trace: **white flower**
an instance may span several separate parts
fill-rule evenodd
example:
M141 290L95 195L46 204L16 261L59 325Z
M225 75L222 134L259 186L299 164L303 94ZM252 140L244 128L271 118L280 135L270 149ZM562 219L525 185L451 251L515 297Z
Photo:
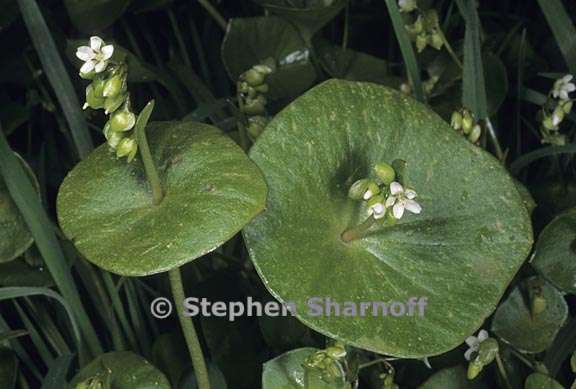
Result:
M418 214L421 212L422 208L419 203L414 200L417 196L416 192L410 188L405 190L401 184L397 182L392 182L390 185L390 194L386 200L385 205L386 208L392 208L393 216L398 220L402 218L405 210L407 210L414 214Z
M464 341L469 347L467 351L465 352L464 356L467 361L471 360L474 353L478 352L480 345L482 342L489 338L489 335L487 331L483 329L479 331L477 336L470 336Z
M570 100L569 93L576 91L576 85L571 82L574 76L570 75L566 75L555 82L552 92L553 98L559 98L562 100Z
M370 205L368 209L368 213L369 215L373 215L374 219L379 219L384 217L386 212L386 208L382 202L375 202L374 204Z
M417 0L398 0L398 4L401 12L411 12L417 8Z
M85 74L94 71L97 73L103 72L106 68L110 59L113 55L114 49L114 45L106 45L100 37L94 36L90 38L90 46L82 46L78 47L76 54L77 57L84 62L79 72Z
M363 196L364 201L365 200L368 200L375 194L371 191L373 190L367 189Z

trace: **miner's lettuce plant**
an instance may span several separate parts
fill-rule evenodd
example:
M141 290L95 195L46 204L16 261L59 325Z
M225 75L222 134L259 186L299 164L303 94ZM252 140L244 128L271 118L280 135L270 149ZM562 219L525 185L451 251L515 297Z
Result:
M571 306L576 288L576 189L574 169L574 4L555 0L527 3L509 0L495 6L468 0L262 0L230 2L159 0L58 1L0 0L0 51L0 172L0 388L304 388L573 388L576 371L576 320ZM225 303L241 301L278 302L294 307L293 316L243 316L232 320L207 314L191 318L182 303L186 296ZM352 310L343 315L310 314L309 301L314 297L349 303L380 302L390 304L386 316ZM155 303L175 303L173 315L150 311ZM393 314L393 302L407 302L400 314Z

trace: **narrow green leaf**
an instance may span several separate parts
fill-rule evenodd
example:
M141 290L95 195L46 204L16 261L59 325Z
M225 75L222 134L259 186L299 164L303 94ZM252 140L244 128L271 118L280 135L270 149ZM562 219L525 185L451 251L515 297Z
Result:
M481 51L481 42L480 21L475 7L477 2L474 0L457 0L460 11L466 22L464 46L463 92L463 105L467 107L473 111L477 118L484 119L488 117L487 101L484 74Z
M0 126L0 172L15 203L18 207L34 238L37 246L55 282L66 301L70 305L86 339L91 349L95 353L102 352L96 333L82 305L79 294L74 283L63 252L54 230L52 222L43 207L32 184L28 178L24 169L11 149Z
M6 341L27 335L29 333L25 330L10 330L0 334L0 343L4 343Z
M19 317L27 331L28 331L33 344L34 344L35 350L39 355L41 359L46 366L50 365L54 359L54 355L52 353L49 349L47 344L44 339L40 334L37 329L31 321L38 322L38 318L31 319L29 315L23 309L20 304L14 301L15 307Z
M63 306L70 320L76 343L80 344L80 331L78 325L74 316L72 308L64 298L52 290L47 288L25 287L7 287L3 288L0 288L0 301L20 297L42 295L56 300Z
M537 0L544 14L550 28L563 55L569 70L574 74L576 73L576 46L574 43L574 37L576 37L576 29L564 7L561 0Z
M393 26L401 51L405 64L408 76L412 86L416 98L420 101L424 101L424 94L421 82L420 74L416 56L406 30L398 8L396 0L385 0L392 22Z
M561 154L572 154L576 153L576 144L568 144L570 145L558 146L550 146L533 151L525 154L520 157L513 162L510 166L510 170L513 175L517 174L525 167L537 160L546 157Z
M34 46L40 59L43 68L61 106L65 117L70 128L70 131L79 156L82 160L93 148L93 143L83 114L81 110L79 101L71 81L56 47L55 43L38 6L35 0L18 0L21 12Z
M22 361L36 379L41 380L42 376L39 371L38 367L35 365L36 361L31 358L20 342L17 338L13 338L9 340L10 346L14 351L17 355L20 361ZM0 314L0 331L4 332L11 331L11 329L6 322Z

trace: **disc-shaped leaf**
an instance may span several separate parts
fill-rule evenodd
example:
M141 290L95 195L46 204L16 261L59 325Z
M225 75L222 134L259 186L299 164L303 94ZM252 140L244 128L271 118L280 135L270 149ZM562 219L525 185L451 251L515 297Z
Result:
M285 353L265 363L263 367L262 384L262 389L302 389L306 388L323 389L348 389L352 387L346 383L331 383L323 381L320 376L311 372L306 373L303 366L304 361L310 356L318 350L314 348L299 348Z
M65 0L64 2L70 18L74 26L79 30L83 32L90 32L104 29L114 23L124 12L132 0Z
M463 388L470 389L485 389L489 388L486 384L478 379L471 381L467 379L467 372L465 366L456 366L454 367L446 368L439 371L434 374L427 380L423 384L418 387L418 389L459 389Z
M535 248L535 253L532 264L540 273L557 287L566 292L576 294L576 207L570 210L565 212L552 221L541 233L537 241Z
M420 357L442 353L455 347L478 328L495 307L513 276L524 260L531 245L531 226L526 209L512 179L494 158L465 140L438 116L416 101L395 91L373 84L331 80L312 89L275 117L253 147L250 155L262 170L270 190L267 210L244 230L252 260L271 293L280 300L295 303L299 319L314 329L353 345L381 353L402 357ZM381 161L389 163L396 159L407 160L407 181L418 193L423 210L421 215L407 215L394 226L375 225L366 237L347 243L340 238L343 231L363 222L367 218L366 206L348 199L347 192L354 181L371 175L372 166ZM339 303L356 302L357 312L330 316L326 315L326 297ZM396 316L371 309L361 315L359 303L383 302L395 305ZM410 309L406 302L412 297L427 297L426 309ZM318 302L325 313L318 315Z
M114 273L131 276L141 276L171 270L213 250L230 238L263 209L266 196L266 186L259 170L236 144L214 127L194 122L162 122L149 125L148 131L151 150L162 180L164 195L162 202L155 207L152 202L152 194L139 159L127 164L125 159L116 159L106 145L102 145L76 166L65 179L58 195L57 205L59 221L64 233L87 259L96 265Z
M564 324L568 314L568 307L561 293L544 280L533 277L523 282L514 288L510 294L497 309L492 322L492 330L503 340L511 344L517 349L525 352L534 353L542 352L550 346L557 333ZM545 302L544 310L537 314L533 313L531 298L528 288L530 284L534 285L535 282L539 282L538 288L541 288L542 296Z
M108 384L110 389L130 389L134 388L149 389L170 389L171 387L167 379L164 374L145 359L135 353L123 351L102 354L87 365L75 376L69 386L73 388L80 383L92 378Z
M33 242L33 238L21 214L13 200L3 179L0 175L0 263L11 261L19 256L31 246ZM24 167L30 179L38 190L38 183L31 169L23 159L18 156L18 158Z
M310 87L317 76L314 67L310 61L310 49L293 26L279 17L271 16L269 17L259 17L232 19L229 24L227 32L222 45L222 58L232 80L237 80L242 73L265 60L271 58L278 64L274 73L269 76L268 83L270 87L269 97L276 98L295 96Z
M563 386L551 377L545 374L536 372L530 375L526 380L524 388L527 389L564 389L564 386Z
M279 16L289 21L299 28L300 33L307 41L311 40L312 36L332 19L344 8L348 0L300 0L295 2L290 0L254 0L272 14Z

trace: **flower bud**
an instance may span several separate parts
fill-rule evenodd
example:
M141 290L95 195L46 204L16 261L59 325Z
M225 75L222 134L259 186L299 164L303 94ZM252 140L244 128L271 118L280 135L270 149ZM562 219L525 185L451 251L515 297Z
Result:
M112 98L117 96L125 91L125 75L121 73L115 75L106 81L103 90L103 96L105 97Z
M128 93L123 93L125 94L120 94L114 97L107 97L105 100L104 105L105 113L108 114L115 112L126 100L128 97Z
M353 183L348 192L348 197L353 200L362 200L364 195L368 189L369 183L370 185L371 180L366 178L364 179L360 179Z
M136 118L135 114L131 112L126 108L115 112L111 115L110 122L111 130L113 131L120 132L127 131L131 130L134 126L136 122Z
M562 107L560 105L555 108L555 109L552 116L552 121L555 126L559 125L563 120L565 115L565 113Z
M543 127L548 130L555 130L558 128L556 127L558 126L554 125L553 118L550 116L545 116L543 121L542 122Z
M428 44L428 39L426 34L422 33L423 34L418 34L418 36L416 38L416 44L417 50L419 53L423 51L426 47Z
M105 100L102 96L95 88L94 83L89 85L86 89L86 101L83 108L85 109L89 107L95 109L99 109L104 107Z
M118 144L116 149L116 153L117 157L121 158L126 156L128 159L130 163L135 156L138 148L136 141L132 138L123 138Z
M381 163L376 164L374 168L375 172L378 177L384 184L388 185L394 181L396 176L395 170L392 167L392 166L384 162L379 162Z
M256 140L264 130L268 122L268 119L262 116L253 116L249 117L247 131L249 136L252 141Z
M443 47L444 43L444 41L440 33L436 32L435 32L429 36L428 39L429 44L437 50L439 50Z
M262 94L268 93L269 89L269 85L264 83L264 84L259 85L255 87L254 86L254 90L260 93L264 93Z
M259 72L253 68L243 74L243 78L250 86L255 87L260 85L264 83L265 78L265 74L260 72Z
M112 149L116 149L119 143L124 137L124 133L122 132L118 132L112 131L109 120L105 125L103 132L108 144Z
M481 126L478 124L476 124L472 129L472 130L468 136L468 139L471 143L475 143L479 140L482 133Z
M403 93L408 95L411 94L411 85L405 82L400 85L400 91Z
M328 347L325 351L328 357L335 359L340 359L345 357L346 355L346 351L344 348L337 346L333 346L332 347Z
M474 120L471 114L467 111L465 111L463 115L462 124L462 129L464 133L464 134L468 135L472 130L474 126Z
M248 115L261 115L265 114L265 108L267 101L263 95L260 95L255 98L247 98L243 107L243 112Z
M570 100L564 100L566 101L561 101L560 104L565 114L567 114L571 112L573 106L573 102Z
M102 380L98 378L94 377L91 377L77 384L74 389L102 389L104 388L104 384Z
M400 12L408 13L414 11L416 8L417 10L417 1L415 0L408 0L404 1L400 1L399 4Z
M482 372L484 365L476 359L474 359L469 363L467 373L467 378L468 380L472 380L474 379Z
M541 313L545 311L547 306L547 302L545 298L540 295L536 295L532 297L531 306L531 315L533 319L536 319Z
M462 128L463 122L463 118L462 114L458 111L454 111L452 114L451 119L451 125L455 130L459 130Z

